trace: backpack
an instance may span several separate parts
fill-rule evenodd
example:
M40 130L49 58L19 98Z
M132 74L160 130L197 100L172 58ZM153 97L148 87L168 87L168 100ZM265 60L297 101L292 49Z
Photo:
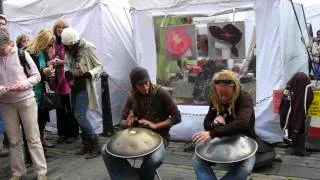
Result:
M29 64L26 59L25 55L25 51L21 49L18 49L18 55L20 63L24 70L24 74L25 73L27 77L29 77L28 73L27 68L30 70L31 68Z
M255 170L264 168L272 165L273 162L282 162L282 160L276 158L276 153L274 147L270 144L265 141L263 141L260 137L256 136L255 142L256 141L258 145L258 149L255 155L256 156L256 160L254 166L254 168Z

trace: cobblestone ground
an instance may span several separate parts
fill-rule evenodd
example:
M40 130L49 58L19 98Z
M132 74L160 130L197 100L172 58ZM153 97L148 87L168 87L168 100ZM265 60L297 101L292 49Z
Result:
M48 149L48 154L52 156L47 159L48 169L48 180L106 180L110 179L104 165L101 156L87 161L83 156L77 156L73 154L76 149L81 148L80 139L76 143L68 144L56 144L55 148ZM285 151L282 149L276 149L278 158L282 160L282 163L278 162L274 162L272 166L266 168L258 171L254 171L252 175L252 179L257 180L313 180L320 179L320 153L314 153L307 157L299 157L286 155ZM195 180L195 175L191 163L191 159L193 155L192 150L188 152L184 151L186 146L186 142L170 142L167 152L168 152L164 163L158 170L162 180ZM9 157L0 157L0 180L7 180L10 176ZM32 166L28 166L28 174L23 180L31 180L35 178L35 175L32 170ZM222 177L226 171L217 167L216 173L218 177ZM51 142L55 142L57 137L53 134L48 137ZM104 137L99 137L100 144L104 144L108 140Z

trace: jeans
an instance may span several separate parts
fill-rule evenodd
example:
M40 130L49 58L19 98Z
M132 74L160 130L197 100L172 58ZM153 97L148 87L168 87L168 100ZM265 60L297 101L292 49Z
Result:
M241 161L236 163L228 164L229 170L221 179L222 180L246 180L252 171L253 167L255 163L255 155L253 155L253 156L243 161ZM194 155L192 160L192 164L194 168L196 176L198 180L217 180L217 178L211 167L212 163L205 161Z
M149 180L153 180L156 172L156 170L163 162L165 154L165 148L163 144L162 144L159 149L152 153L143 157L143 161L140 167L141 168L135 168L131 166L129 162L125 159L116 157L111 155L107 153L106 148L106 144L102 149L102 157L103 159L110 176L112 180L128 180L137 179L141 178Z
M42 175L47 173L47 166L42 145L41 143L40 136L37 119L37 106L35 98L30 98L16 103L8 104L0 104L0 111L5 127L9 139L10 147L10 155L11 169L14 175L18 176L22 176L26 174L25 162L24 161L22 146L21 130L20 125L22 125L24 129L33 164L36 171L38 175Z
M92 139L96 137L96 135L92 127L92 126L87 117L87 114L89 103L88 95L86 90L75 93L72 93L72 105L74 112L74 116L76 120L77 120L80 127L82 133L82 137L85 139Z

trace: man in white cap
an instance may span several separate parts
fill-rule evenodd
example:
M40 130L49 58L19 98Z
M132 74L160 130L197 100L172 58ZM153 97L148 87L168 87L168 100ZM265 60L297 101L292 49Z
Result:
M99 77L102 71L102 67L101 62L97 55L95 46L91 43L81 38L77 31L69 27L64 29L61 35L61 39L66 48L67 56L66 55L65 74L66 78L71 88L72 106L74 110L74 115L78 122L82 133L81 135L82 139L83 147L75 154L81 155L88 154L85 159L90 159L96 157L100 154L100 146L97 140L97 137L87 116L88 109L93 109L93 110L98 108L98 104L94 82L95 79Z

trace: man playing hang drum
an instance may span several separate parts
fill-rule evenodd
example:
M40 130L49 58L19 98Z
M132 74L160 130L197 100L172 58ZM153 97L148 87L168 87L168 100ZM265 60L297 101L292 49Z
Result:
M103 147L102 154L104 162L112 180L143 179L153 180L157 168L163 163L165 152L165 146L168 141L170 127L180 122L181 120L181 116L179 111L168 92L161 88L151 83L147 70L141 67L136 67L131 71L130 76L132 87L131 95L128 98L126 105L122 114L122 119L120 123L121 127L125 128L132 127L142 127L150 129L159 134L163 137L164 143L157 150L150 154L143 157L143 161L140 168L136 169L132 167L126 159L116 157L111 155L106 152L106 145Z
M255 122L254 107L252 99L249 94L240 89L240 82L237 76L234 72L227 70L223 70L223 71L216 73L211 84L211 101L209 110L204 121L204 130L193 135L193 141L197 144L207 142L216 137L234 136L232 135L242 134L255 139ZM248 159L232 164L229 170L222 179L225 180L246 180L253 168L255 161L255 154ZM192 162L198 180L215 180L217 179L213 171L209 162L205 161L194 155Z

